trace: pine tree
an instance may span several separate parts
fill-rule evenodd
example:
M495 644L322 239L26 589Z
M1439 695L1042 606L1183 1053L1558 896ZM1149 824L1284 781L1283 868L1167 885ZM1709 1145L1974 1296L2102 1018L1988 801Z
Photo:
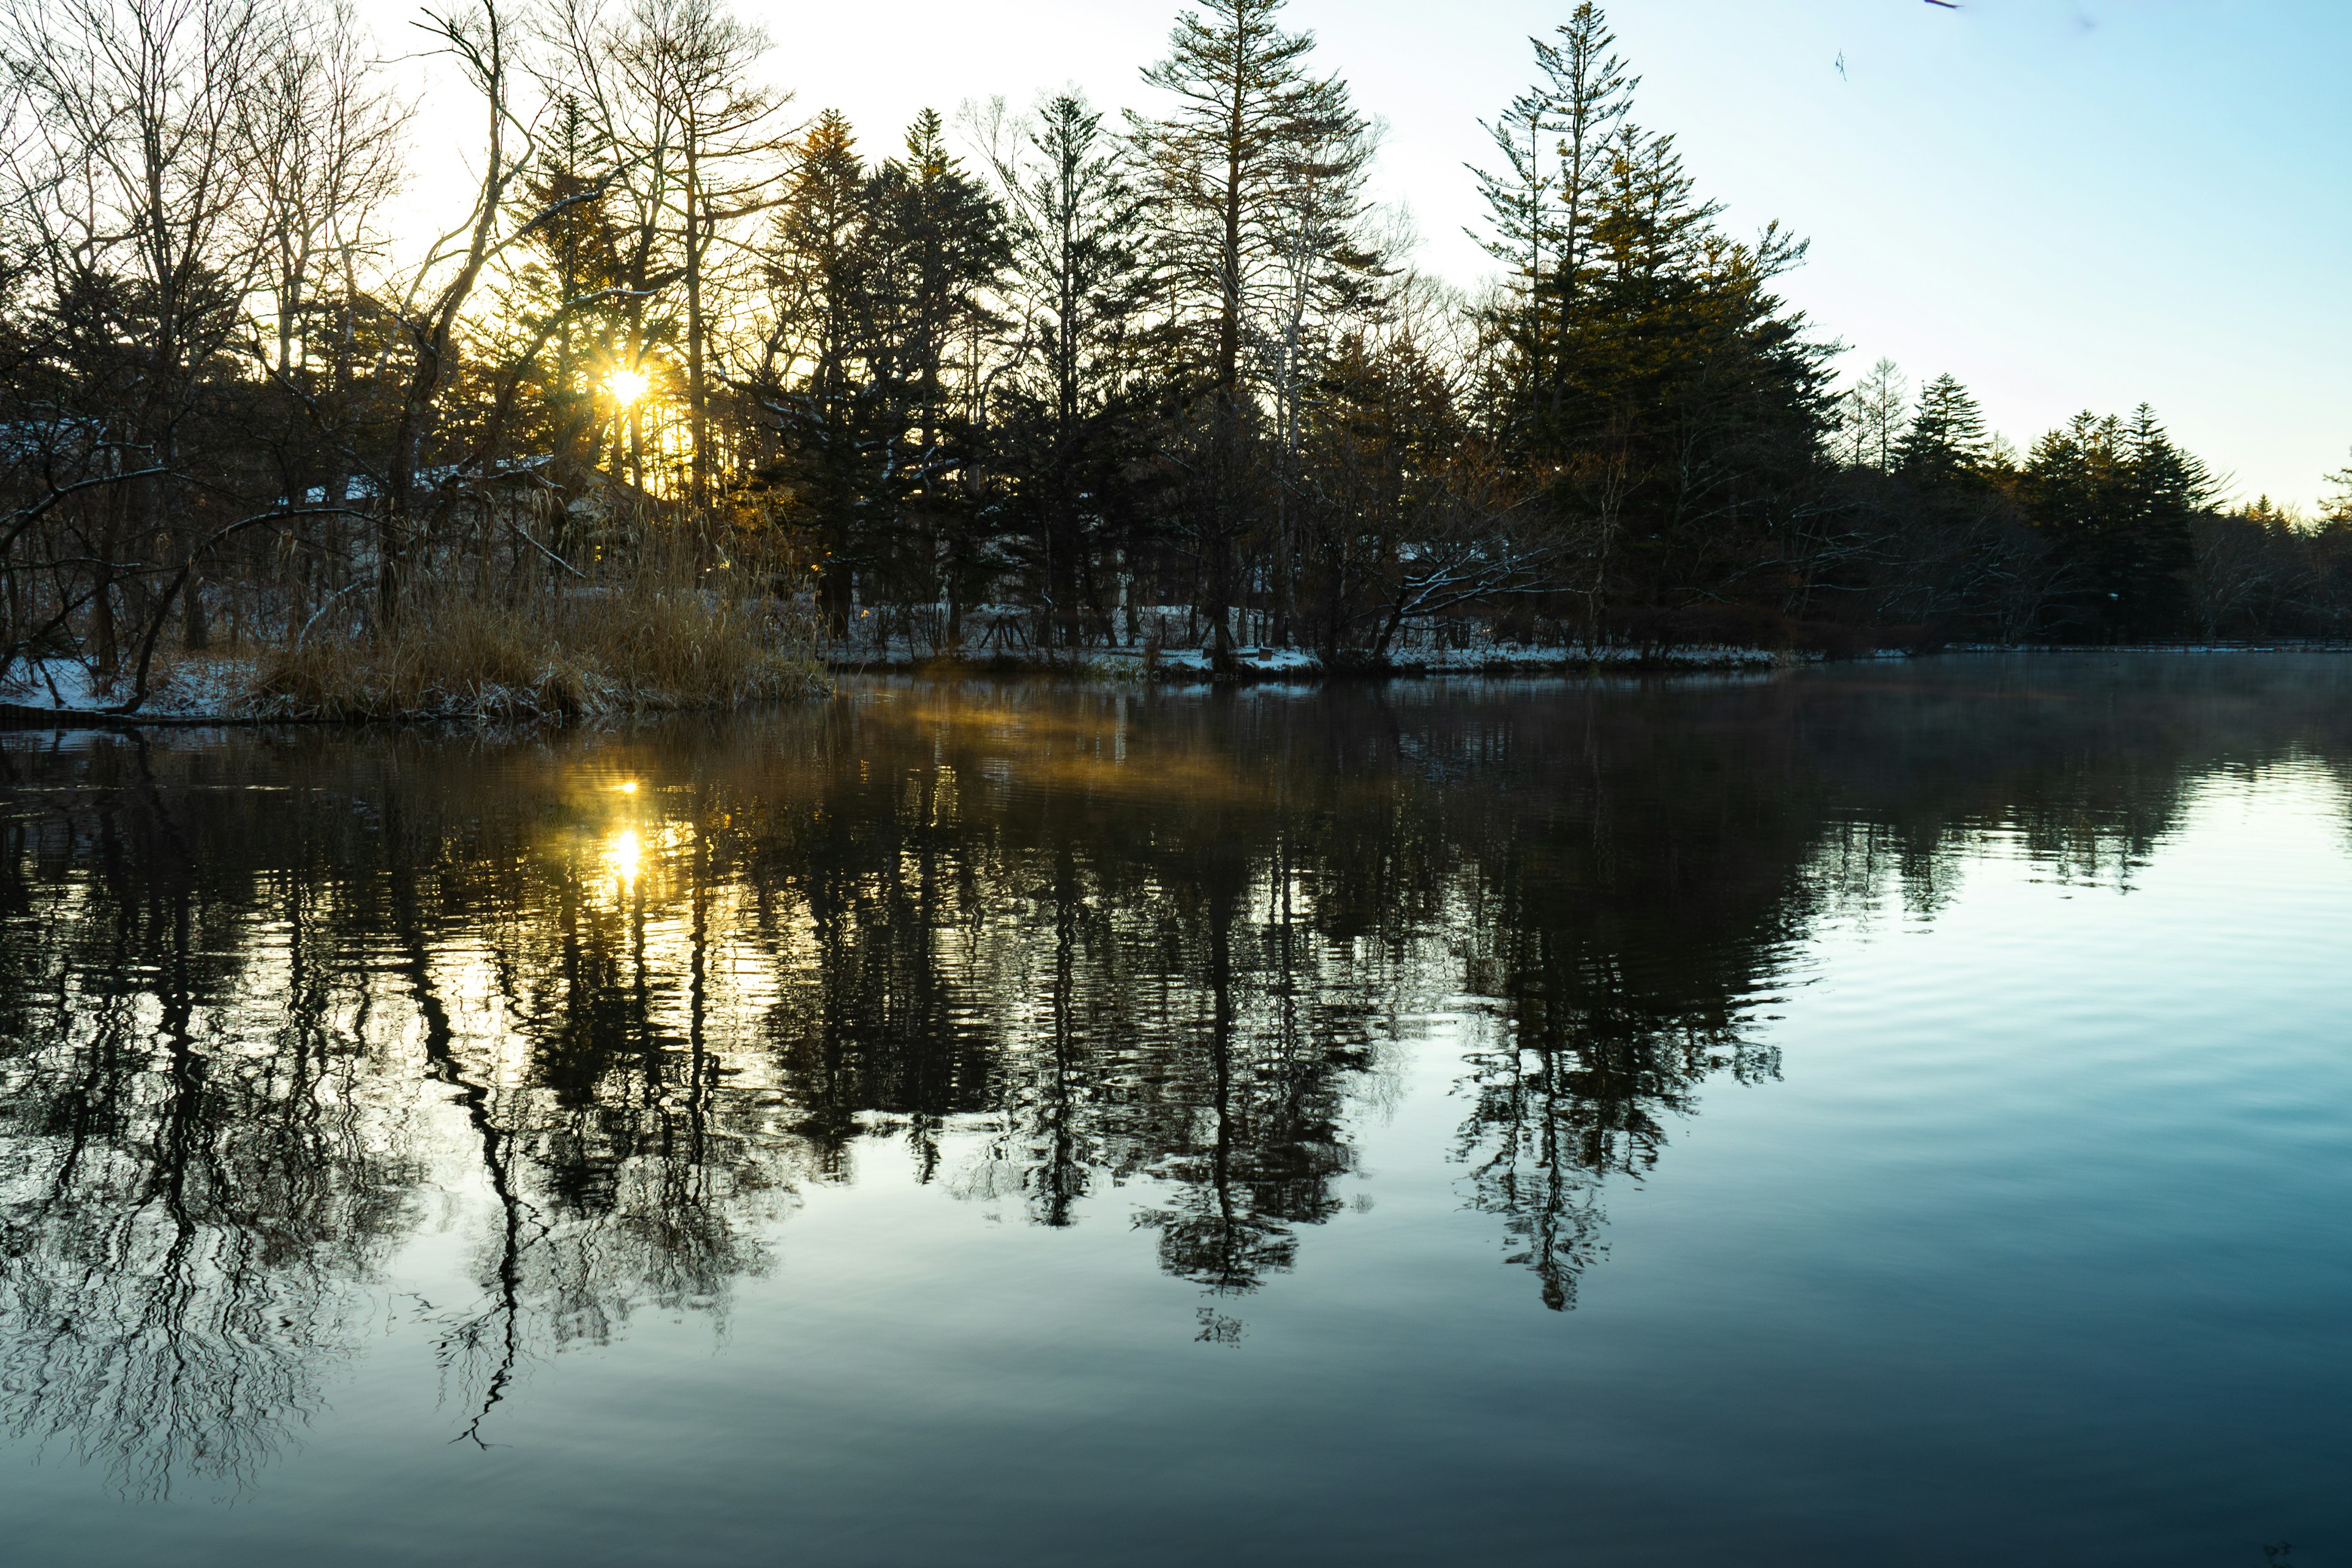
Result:
M2141 404L2125 428L2126 458L2124 521L2131 544L2128 586L2121 609L2123 628L2131 636L2176 636L2186 628L2189 611L2189 588L2194 563L2193 522L2211 507L2217 488L2209 467L2169 439L2150 405Z
M926 109L908 131L903 155L875 171L865 195L870 323L869 370L876 416L898 446L884 491L869 497L868 531L877 533L907 521L912 534L896 543L900 584L917 602L936 602L943 586L950 605L950 639L957 639L973 552L969 515L977 405L950 383L976 381L980 342L999 325L986 300L1012 258L1002 208L947 150L940 115Z
M2060 580L2053 608L2058 632L2104 640L2177 635L2189 620L2188 580L2194 560L2191 522L2210 505L2215 482L2203 463L2174 445L2147 405L2141 405L2129 422L2084 412L2036 444L2024 468L2022 489L2031 520L2053 539L2059 558Z
M958 368L953 359L970 326L992 324L982 293L995 284L1012 257L1002 207L946 149L943 124L936 111L925 110L907 132L904 155L887 162L875 174L866 198L871 215L868 243L874 264L873 285L892 321L886 336L896 373L907 384L909 408L920 447L934 445L950 414L949 380Z
M1771 279L1801 258L1805 247L1770 227L1752 242L1733 241L1716 226L1720 206L1700 197L1670 138L1626 123L1618 131L1593 228L1593 264L1563 341L1561 411L1530 454L1547 462L1556 518L1593 563L1584 592L1591 615L1613 599L1671 613L1696 601L1719 601L1780 548L1773 537L1811 485L1825 427L1823 346L1805 338L1805 322L1771 292Z
M1013 253L1014 295L1021 316L1017 353L1003 388L999 454L1011 485L1021 555L1035 584L1045 646L1082 636L1086 611L1099 614L1101 584L1089 579L1111 532L1130 533L1128 438L1143 421L1132 392L1140 378L1134 329L1146 282L1137 229L1143 205L1118 148L1083 97L1066 91L1041 103L1034 127L1006 127L1000 112L983 126L992 167L1007 205Z
M1615 51L1615 39L1599 5L1582 0L1551 42L1531 38L1539 79L1486 130L1504 157L1504 174L1473 169L1489 209L1490 234L1479 237L1489 253L1512 269L1514 297L1501 324L1520 362L1522 411L1527 417L1559 418L1570 372L1563 346L1594 264L1595 230L1621 132L1639 83Z
M835 636L846 631L857 572L867 561L862 517L887 431L877 435L866 396L871 332L868 175L846 117L830 109L817 116L802 139L767 242L766 279L771 326L754 377L782 446L781 457L758 480L782 517L807 531L814 547L819 601Z
M1963 386L1949 374L1939 375L1923 389L1918 405L1898 443L1897 453L1900 469L1924 489L1936 489L1980 474L1991 458L1991 444L1979 407Z
M1174 332L1181 369L1205 384L1205 439L1192 460L1182 521L1201 563L1201 606L1209 617L1216 662L1231 662L1233 610L1241 587L1236 553L1243 536L1256 521L1263 483L1250 439L1257 412L1247 348L1255 323L1276 313L1284 222L1298 157L1328 135L1333 112L1332 83L1310 77L1304 63L1316 40L1277 26L1285 0L1207 0L1205 13L1183 12L1171 37L1169 57L1144 70L1144 80L1175 100L1166 115L1132 123L1150 183L1156 247L1175 292Z
M2352 525L2352 468L2330 472L2325 479L2335 489L2322 500L2322 515L2331 524Z
M523 187L534 210L551 215L530 232L530 254L501 295L501 315L521 348L541 361L536 378L538 425L526 420L516 433L535 445L543 443L556 459L554 479L568 490L585 483L596 465L603 412L598 383L614 368L614 348L625 325L618 295L624 285L619 236L605 197L613 153L577 96L565 92L554 104L553 129Z

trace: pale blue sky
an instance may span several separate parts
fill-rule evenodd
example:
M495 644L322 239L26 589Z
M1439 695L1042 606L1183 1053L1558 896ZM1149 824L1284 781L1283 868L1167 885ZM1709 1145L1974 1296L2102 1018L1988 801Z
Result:
M1607 11L1642 83L1637 114L1679 137L1690 167L1742 228L1776 217L1813 241L1811 257L1787 291L1861 362L1889 354L1917 382L1948 369L1976 390L1997 426L2022 446L2077 408L2155 404L2180 438L2253 492L2312 501L2352 447L2352 316L2344 271L2352 261L2343 75L2352 65L2352 5L2271 0L1971 0L1957 13L1907 0L1618 0ZM1155 0L909 0L824 7L747 0L786 45L775 64L804 105L844 107L875 149L919 105L1000 92L1017 101L1072 78L1103 103L1140 104L1136 68L1159 51L1176 7ZM1361 104L1391 122L1384 184L1410 202L1426 238L1425 265L1468 283L1486 263L1459 230L1478 216L1465 161L1483 155L1478 128L1529 76L1526 36L1558 25L1569 0L1293 0L1290 16L1319 35L1321 58L1355 83Z
M2119 411L2151 401L2182 441L2236 479L2238 491L2311 502L2352 447L2352 311L2342 274L2352 255L2341 77L2352 61L2352 5L2312 0L1970 0L1957 12L1910 0L1617 0L1608 14L1642 82L1636 115L1679 136L1688 165L1740 229L1777 217L1813 244L1786 291L1861 364L1886 353L1916 383L1947 369L1971 385L1997 426L2021 446L2078 408ZM1161 0L894 0L887 4L740 0L779 40L772 72L805 111L834 105L852 115L868 153L887 150L915 110L1002 93L1016 104L1072 79L1105 106L1143 106L1138 68L1160 53L1177 5ZM1291 0L1292 22L1318 33L1321 62L1353 81L1361 105L1391 123L1381 183L1410 205L1426 238L1423 264L1467 285L1487 264L1460 230L1478 216L1465 162L1486 152L1476 120L1492 115L1529 77L1527 36L1561 21L1571 0ZM367 10L389 43L411 8L398 0L370 0Z

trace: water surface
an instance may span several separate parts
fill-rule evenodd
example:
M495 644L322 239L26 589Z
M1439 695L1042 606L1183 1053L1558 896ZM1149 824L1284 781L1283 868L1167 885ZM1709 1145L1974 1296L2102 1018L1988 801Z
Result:
M1441 683L1185 695L1024 684L863 684L806 709L619 732L491 738L389 731L0 738L0 1521L27 1562L215 1563L2007 1563L2217 1564L2352 1559L2352 662L2317 657L2036 657L1820 668L1770 679L1644 685Z

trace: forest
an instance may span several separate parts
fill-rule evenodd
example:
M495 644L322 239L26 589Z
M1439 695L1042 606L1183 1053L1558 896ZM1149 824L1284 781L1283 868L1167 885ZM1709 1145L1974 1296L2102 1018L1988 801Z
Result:
M1230 670L1241 650L1295 649L1327 670L1391 668L1408 647L1559 649L1565 658L1720 646L1834 654L1948 645L2342 637L2352 627L2352 484L2318 516L2222 500L2227 482L2169 437L2153 408L2083 414L2020 451L1948 374L1916 388L1888 361L1841 385L1838 342L1776 291L1806 244L1777 226L1736 234L1665 132L1637 117L1638 78L1591 0L1534 47L1526 89L1496 109L1479 170L1493 276L1468 290L1416 268L1410 221L1371 195L1382 126L1272 0L1202 0L1140 72L1149 111L1112 114L1071 88L1024 107L982 99L877 133L775 82L772 40L719 0L551 0L525 13L487 0L417 18L437 77L433 142L457 142L464 180L415 177L425 126L343 0L0 0L0 687L72 666L89 689L135 710L173 660L213 652L257 660L253 701L287 715L449 704L436 660L572 709L634 679L681 706L782 692L823 660L957 656L1049 660L1107 648Z

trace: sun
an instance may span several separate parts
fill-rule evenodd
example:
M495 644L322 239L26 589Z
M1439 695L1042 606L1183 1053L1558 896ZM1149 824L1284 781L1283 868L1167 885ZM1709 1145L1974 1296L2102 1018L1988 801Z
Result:
M632 405L645 394L650 385L650 378L639 371L625 369L614 369L606 375L604 385L605 391L614 404L625 408Z

